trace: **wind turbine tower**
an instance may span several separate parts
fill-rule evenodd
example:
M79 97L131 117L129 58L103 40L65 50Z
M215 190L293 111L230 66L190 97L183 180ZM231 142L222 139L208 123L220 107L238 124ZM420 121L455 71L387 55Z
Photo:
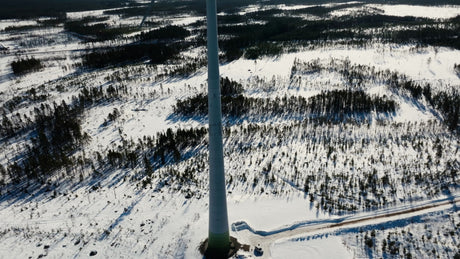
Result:
M214 258L228 258L230 247L230 241L227 210L225 176L223 154L221 101L219 68L217 26L216 0L206 0L207 18L207 46L208 68L208 104L209 134L209 183L210 187L209 198L209 230L207 242L207 247L205 253L207 257ZM139 26L142 27L147 17L150 13L153 7L155 0L151 0L151 3Z
M217 26L216 0L206 0L207 16L207 46L208 68L208 102L209 134L209 183L210 187L209 198L209 228L208 243L206 255L212 258L227 258L230 247L230 241L226 197L225 172L224 167L223 152L222 129L222 121L220 83L218 49Z
M143 18L139 26L139 28L142 28L145 21L148 15L152 12L153 6L155 2L155 0L151 0L151 2L144 16L143 17Z

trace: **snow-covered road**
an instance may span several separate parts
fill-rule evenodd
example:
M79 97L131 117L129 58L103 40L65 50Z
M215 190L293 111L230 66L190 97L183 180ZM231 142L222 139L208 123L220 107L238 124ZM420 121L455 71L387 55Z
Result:
M449 209L453 207L458 210L456 206L460 201L460 195L457 194L443 199L432 200L380 210L352 215L343 216L331 219L311 221L299 222L276 230L268 231L255 230L243 221L232 223L232 229L233 233L240 243L248 244L252 247L257 247L261 248L263 252L260 258L271 258L271 250L276 243L290 239L320 234L336 232L340 230L375 225L379 225L405 219L408 219L416 216Z

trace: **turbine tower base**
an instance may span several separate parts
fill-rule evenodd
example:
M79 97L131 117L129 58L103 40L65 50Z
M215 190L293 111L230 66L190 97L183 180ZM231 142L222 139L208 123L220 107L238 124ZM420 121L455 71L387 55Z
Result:
M241 244L239 243L238 242L236 238L230 236L230 241L227 247L219 247L213 246L209 247L208 239L205 240L200 244L199 249L200 253L207 259L224 259L229 258L236 254L237 251L241 248Z

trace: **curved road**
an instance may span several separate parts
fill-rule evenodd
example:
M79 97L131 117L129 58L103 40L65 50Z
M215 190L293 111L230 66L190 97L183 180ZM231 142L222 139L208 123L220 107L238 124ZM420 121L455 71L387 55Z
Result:
M325 233L330 233L342 229L365 226L405 219L433 212L446 210L453 207L457 211L457 205L460 201L459 195L442 199L426 201L415 205L405 205L398 207L392 208L356 215L351 215L330 219L300 222L294 224L283 228L271 231L263 231L255 230L249 226L246 222L236 222L232 224L232 230L234 235L240 243L250 245L252 248L256 246L262 248L263 254L260 258L271 258L270 248L277 241L316 234Z

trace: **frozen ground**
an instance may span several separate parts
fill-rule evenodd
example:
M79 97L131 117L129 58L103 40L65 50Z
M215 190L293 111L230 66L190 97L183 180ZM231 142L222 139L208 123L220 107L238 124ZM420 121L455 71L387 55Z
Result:
M331 236L326 235L310 240L302 242L302 241L295 242L291 241L280 242L275 245L272 250L272 258L301 258L308 255L308 258L317 259L329 258L332 259L349 259L354 258L352 253L343 243L342 239L335 236Z
M370 7L374 7L378 9L383 10L384 14L388 15L399 16L409 16L431 18L436 19L447 18L451 18L460 15L460 9L458 5L448 6L427 6L405 5L369 5Z
M151 184L142 187L143 169L139 166L132 169L104 170L97 174L88 168L77 168L70 172L58 172L54 180L42 185L32 182L21 183L16 190L0 189L0 258L86 258L93 254L102 258L200 258L197 248L207 235L207 169L196 166L204 161L207 153L197 151L195 157L156 171ZM392 128L374 123L368 126L330 126L324 128L296 125L296 118L260 118L257 124L273 128L266 133L230 134L226 137L226 158L227 174L233 178L233 183L228 183L228 203L230 223L244 222L255 230L271 232L297 223L336 220L339 216L320 208L319 196L313 200L302 190L305 178L290 175L299 168L301 176L318 174L323 170L339 175L342 171L361 176L360 167L369 168L370 155L390 163L413 167L427 163L429 157L436 157L433 131L427 131L424 122L439 131L439 142L445 147L437 165L423 168L423 173L442 171L445 160L460 161L458 138L452 137L442 125L427 123L439 120L439 114L397 93L393 93L383 83L368 84L366 90L370 94L391 96L399 105L396 114L388 119ZM71 66L80 61L74 50L88 47L71 37L69 41L62 40L51 46L47 44L25 50L38 58L48 58L42 70L23 76L13 76L10 65L15 55L0 56L0 104L4 103L18 95L44 84L50 95L48 102L67 100L78 94L82 85L106 87L118 83L107 78L117 72L127 77L123 82L130 90L129 96L88 109L84 114L82 130L90 135L91 140L85 147L86 157L93 157L119 145L171 129L182 129L206 126L206 118L171 119L175 102L206 90L206 71L204 67L188 77L177 77L155 80L155 75L161 72L161 67L150 68L142 63L126 67L87 71L80 71ZM420 83L430 83L438 89L448 87L459 89L460 79L452 67L460 60L460 50L426 47L418 51L411 45L376 44L365 48L337 46L324 47L255 60L240 59L221 65L220 74L243 84L245 96L267 99L285 95L311 97L335 84L339 89L344 83L344 77L334 72L302 74L302 84L291 86L290 75L295 59L307 62L315 60L327 65L332 59L374 67L378 70L397 71ZM412 238L420 248L418 258L430 258L436 254L443 258L452 258L459 243L459 210L454 206L405 218L403 223L393 224L374 222L351 229L327 231L317 234L302 234L296 238L275 240L270 248L272 258L340 258L383 257L393 255L388 246L396 238ZM428 190L408 184L407 189L399 187L392 196L395 201L390 205L382 205L381 211L415 206L411 199L429 199ZM346 147L346 152L333 151L338 155L337 163L330 162L326 141L313 144L313 138L302 139L301 134L310 136L315 130L318 138L330 134L337 140L355 139L357 143L371 140L368 146ZM399 15L444 18L459 14L458 7L400 7ZM166 171L174 167L180 172L193 166L199 182L195 185L179 184ZM24 148L24 141L1 142L0 163L5 164ZM422 153L404 141L415 133L405 129L427 133L426 140L418 135L418 144L424 144ZM241 133L252 121L237 122L227 119L230 129ZM121 111L120 119L103 127L103 123L114 107ZM400 173L379 163L379 174L390 172L391 179L401 181ZM263 185L265 172L260 169L269 163L272 167L273 183ZM15 112L29 114L39 103L25 103L19 105ZM175 20L173 24L188 24L203 18L188 16ZM282 137L271 133L278 127L295 125ZM101 11L67 14L74 18L90 15L99 15ZM256 258L252 250L239 252L238 258ZM435 199L448 199L459 194L438 193L433 195ZM366 248L365 234L369 237L375 228L373 246ZM15 50L20 48L13 37L4 44ZM190 56L201 56L202 47L184 53ZM256 151L238 154L239 146L250 147ZM1 21L0 28L19 24L14 21ZM375 5L386 13L392 13L392 6ZM68 34L59 30L52 30L58 40ZM347 189L344 183L329 181L338 189ZM352 165L345 152L356 154ZM258 6L250 6L242 12L258 11ZM436 241L425 242L429 232ZM287 10L307 6L281 6ZM231 234L239 238L242 232L233 230ZM392 137L384 145L382 135ZM33 25L34 21L25 21L19 25ZM415 250L400 243L400 249ZM195 194L190 197L184 194L191 190ZM64 86L64 91L55 90L57 86ZM364 207L358 207L358 213L363 213ZM366 211L368 216L378 212ZM419 123L414 129L408 126ZM243 174L247 181L241 181Z

